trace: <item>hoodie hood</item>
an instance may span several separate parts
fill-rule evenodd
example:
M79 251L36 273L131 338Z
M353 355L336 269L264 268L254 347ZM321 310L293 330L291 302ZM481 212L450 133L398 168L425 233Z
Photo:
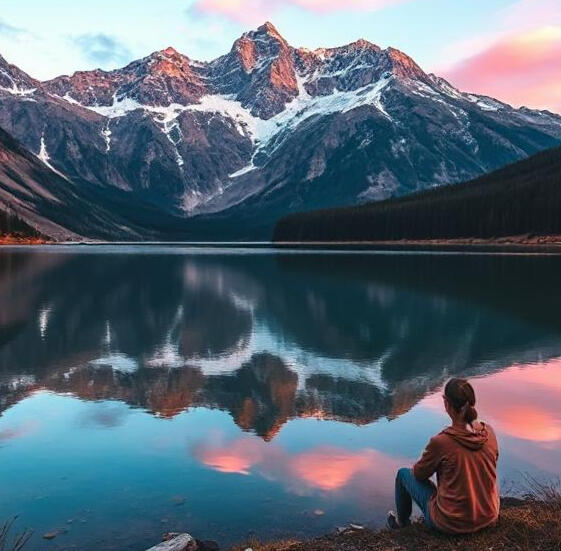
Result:
M466 429L462 429L451 426L444 430L443 433L447 435L466 448L472 450L478 450L482 448L488 440L489 434L485 423L480 422L481 428L472 432Z

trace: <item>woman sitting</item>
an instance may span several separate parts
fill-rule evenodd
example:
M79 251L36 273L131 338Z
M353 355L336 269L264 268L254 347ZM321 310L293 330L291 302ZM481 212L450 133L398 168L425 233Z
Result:
M423 512L425 524L443 532L453 534L472 533L496 523L499 512L499 499L497 477L498 443L493 430L488 424L477 420L476 401L473 387L467 380L455 378L446 383L443 398L445 408L453 423L430 440L421 458L411 469L403 468L398 471L395 486L395 496L397 515L391 511L388 515L388 527L398 528L409 525L413 500ZM429 480L435 472L437 476L437 486Z

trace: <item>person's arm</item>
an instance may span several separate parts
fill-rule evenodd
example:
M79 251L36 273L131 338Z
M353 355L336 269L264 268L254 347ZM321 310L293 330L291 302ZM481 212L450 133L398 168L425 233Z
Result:
M415 464L413 467L413 473L416 479L422 481L427 480L435 473L443 455L440 453L438 443L435 438L431 438L420 459Z

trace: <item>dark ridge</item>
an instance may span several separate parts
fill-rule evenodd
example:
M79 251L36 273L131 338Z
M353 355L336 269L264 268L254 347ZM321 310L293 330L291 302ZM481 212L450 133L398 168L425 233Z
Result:
M528 234L543 235L561 234L561 148L557 147L535 155L463 184L450 185L398 198L358 206L314 211L294 214L283 218L276 224L273 240L277 242L337 241L344 242L476 238L493 238Z

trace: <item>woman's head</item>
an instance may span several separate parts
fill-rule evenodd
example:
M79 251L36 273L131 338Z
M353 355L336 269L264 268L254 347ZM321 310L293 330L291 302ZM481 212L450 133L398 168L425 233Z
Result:
M451 378L445 386L444 394L446 409L450 416L454 419L458 419L470 424L477 419L478 414L474 406L476 402L475 393L473 387L466 379L456 378Z

